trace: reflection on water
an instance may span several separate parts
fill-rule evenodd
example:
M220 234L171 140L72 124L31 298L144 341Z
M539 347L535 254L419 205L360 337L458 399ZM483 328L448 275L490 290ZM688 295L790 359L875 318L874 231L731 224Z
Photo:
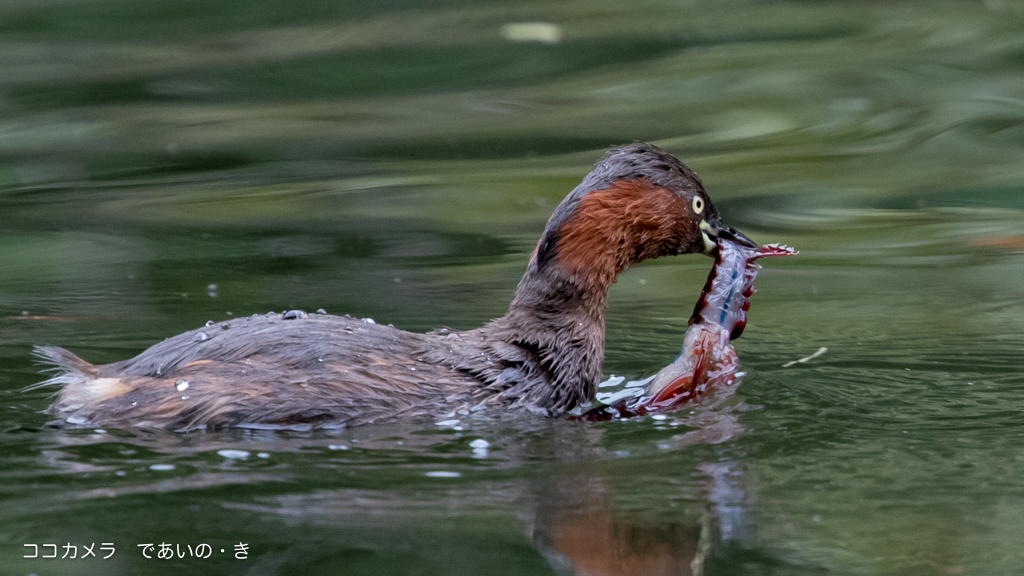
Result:
M731 546L743 547L754 543L748 536L752 522L744 486L744 475L739 463L732 461L698 463L693 469L676 469L678 475L694 477L689 489L690 501L679 507L679 494L661 491L645 494L648 499L661 500L661 505L676 509L666 518L646 518L634 508L617 509L613 501L615 490L608 488L601 474L556 476L545 480L536 504L536 518L533 526L534 540L554 568L570 573L609 576L631 574L672 575L703 575L706 559L720 554ZM728 441L731 435L716 440Z
M1022 572L1021 432L1024 275L1024 89L1021 3L1016 1L863 3L597 1L517 4L466 2L89 2L9 2L0 7L0 542L0 564L11 573L171 573L199 569L224 573L480 573L871 574L1012 574ZM61 345L98 364L128 358L160 339L227 317L297 308L371 317L407 329L470 328L503 313L545 220L607 145L651 140L682 157L700 174L727 221L756 239L797 245L802 255L765 266L738 351L746 376L730 400L663 420L587 423L492 417L442 427L426 421L315 434L251 430L179 436L137 431L47 429L47 390L23 391L40 379L30 346ZM653 261L624 274L611 293L605 372L642 379L673 360L711 261L695 256ZM143 561L134 545L149 542L250 544L250 559ZM110 562L23 559L23 543L113 542L119 552Z
M265 546L279 531L309 532L307 544L257 556L261 564L286 570L333 566L355 553L402 555L412 543L395 536L422 531L468 544L477 538L500 538L507 546L536 549L533 571L544 566L563 574L703 574L705 562L727 551L755 545L743 463L729 459L677 458L666 443L692 443L697 418L655 422L670 435L634 455L603 448L604 431L567 422L509 419L503 426L492 417L479 417L459 432L443 426L431 433L418 426L371 426L326 436L294 433L238 431L187 436L107 430L71 430L45 433L51 443L31 464L51 476L75 476L89 485L65 489L58 499L26 490L10 519L24 523L31 518L96 513L123 516L103 502L182 497L201 503L189 494L220 494L215 507L188 505L219 518L241 514L251 519L248 526L230 528L231 533L257 534ZM673 471L669 481L635 478L635 469L647 465L651 450L670 457L660 463ZM497 549L486 545L460 559L465 570L491 561ZM724 429L736 425L733 416L706 412L699 423ZM133 529L108 527L112 537L131 540ZM169 527L160 537L195 538L180 528ZM481 438L489 438L490 452L469 451ZM301 458L315 467L298 471L290 464ZM711 440L717 444L734 438L728 434ZM359 480L363 473L376 478Z
M574 477L547 501L539 502L545 515L539 519L537 539L553 565L568 573L603 575L649 574L654 575L686 575L702 573L703 559L702 525L699 519L690 524L682 523L665 524L631 521L616 518L614 511L609 509L604 488L598 479Z

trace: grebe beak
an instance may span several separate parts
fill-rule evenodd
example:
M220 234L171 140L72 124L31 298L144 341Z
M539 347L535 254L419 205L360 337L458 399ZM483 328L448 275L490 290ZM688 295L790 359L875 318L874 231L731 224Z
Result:
M711 254L716 247L719 241L729 241L739 246L750 248L758 248L758 245L755 243L744 234L724 224L721 219L717 214L712 214L707 220L702 220L699 225L704 241L704 254Z

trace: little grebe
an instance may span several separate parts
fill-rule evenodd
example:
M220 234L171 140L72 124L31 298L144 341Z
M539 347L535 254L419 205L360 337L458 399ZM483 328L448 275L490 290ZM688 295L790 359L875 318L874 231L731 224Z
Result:
M59 370L47 383L63 386L50 410L73 423L112 426L151 426L184 430L209 426L358 424L381 418L412 414L462 412L494 406L519 407L547 415L559 415L593 399L602 369L604 346L604 312L610 286L626 267L651 257L689 253L715 254L720 239L756 248L748 238L724 225L695 173L678 160L653 145L638 143L610 150L576 188L554 209L506 314L477 329L465 331L438 330L427 334L410 333L364 320L295 311L228 320L167 339L129 360L95 366L58 347L38 347L36 353Z

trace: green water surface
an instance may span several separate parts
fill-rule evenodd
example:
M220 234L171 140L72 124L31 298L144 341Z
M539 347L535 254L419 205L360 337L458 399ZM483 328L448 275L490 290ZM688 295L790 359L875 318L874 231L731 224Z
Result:
M852 1L353 1L9 0L0 4L0 574L493 574L1008 575L1024 573L1024 7L1020 0L868 2ZM30 352L34 344L62 345L96 364L131 357L157 341L212 320L296 308L370 317L412 331L474 327L503 313L548 215L608 146L638 140L655 142L695 168L727 221L760 242L787 242L802 255L764 262L746 333L736 342L745 375L737 394L717 407L607 424L548 420L520 413L317 432L246 430L186 434L48 426L50 390L25 390L43 378ZM690 255L647 262L623 274L610 295L605 372L636 378L655 372L675 357L711 260ZM28 545L56 544L59 559L32 558ZM156 558L161 542L187 557ZM186 554L198 544L210 544L209 559ZM825 347L828 351L807 362L783 366ZM100 558L80 558L90 544Z

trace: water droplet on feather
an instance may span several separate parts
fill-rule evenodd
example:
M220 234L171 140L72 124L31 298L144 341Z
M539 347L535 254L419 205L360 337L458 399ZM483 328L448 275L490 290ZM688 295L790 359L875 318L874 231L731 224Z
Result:
M192 339L195 342L202 342L206 341L210 339L210 337L207 333L203 332L197 332Z
M188 389L190 384L189 380L182 379L178 379L175 384L176 391L182 392Z

